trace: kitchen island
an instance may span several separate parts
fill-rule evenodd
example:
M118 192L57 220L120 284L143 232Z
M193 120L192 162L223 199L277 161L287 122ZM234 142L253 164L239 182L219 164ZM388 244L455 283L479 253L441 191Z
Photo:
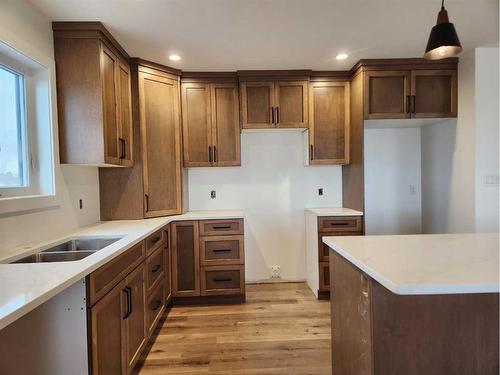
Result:
M456 375L460 374L477 375L498 374L499 368L499 238L498 234L448 234L444 235L361 236L351 237L325 237L322 241L330 247L330 276L332 323L332 375L418 375Z

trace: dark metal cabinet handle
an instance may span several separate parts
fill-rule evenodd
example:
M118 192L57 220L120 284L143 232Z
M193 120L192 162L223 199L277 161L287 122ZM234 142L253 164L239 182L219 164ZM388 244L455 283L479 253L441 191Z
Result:
M310 160L314 160L314 147L311 143L310 148Z
M156 273L159 269L160 271L161 266L160 264L156 264L158 265L154 265L156 266L152 269L151 270L152 273Z
M212 146L210 146L208 147L209 159L209 163L212 163Z
M229 225L220 225L218 226L214 226L211 228L216 229L229 229L232 227Z
M132 313L132 290L131 288L127 286L126 289L128 289L129 293L128 292L129 300L129 304L128 302L129 308L128 316L130 316Z
M145 194L145 204L146 206L145 211L148 212L149 210L149 198L148 194Z
M347 226L351 224L348 222L331 222L330 225L333 226Z
M120 159L125 159L126 157L126 153L125 140L123 138L119 138L120 150Z
M232 278L218 278L214 279L214 282L228 282L232 281Z
M130 315L130 302L129 293L129 289L130 288L126 287L121 292L125 294L126 302L126 310L125 314L122 318L123 320L127 319Z
M161 237L157 236L158 237L153 237L155 238L151 239L152 244L154 244L158 242L159 240L160 242Z
M231 252L231 249L213 249L213 252L216 253L227 252Z
M410 113L410 107L411 97L409 94L406 98L406 113Z
M214 154L214 162L215 164L218 160L218 157L217 150L216 146L213 146Z
M155 305L153 305L155 306L150 309L153 311L155 311L159 309L162 303L162 301L161 300L157 300Z
M276 107L276 124L279 124L280 120L279 111L279 107Z
M416 109L415 100L416 99L415 95L412 95L411 100L411 108L412 106L411 111L412 113L416 113Z
M271 121L273 125L275 122L275 108L273 107L271 107L272 117L272 121Z
M169 247L169 231L167 230L164 231L165 235L165 249L168 249Z

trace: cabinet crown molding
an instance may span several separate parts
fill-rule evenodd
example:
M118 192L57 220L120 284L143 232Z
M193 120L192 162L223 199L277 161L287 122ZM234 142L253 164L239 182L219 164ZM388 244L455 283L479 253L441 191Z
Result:
M456 69L460 58L454 57L440 60L428 60L421 58L397 58L375 59L362 59L357 62L350 71L353 77L360 69L365 70L407 70L430 69Z

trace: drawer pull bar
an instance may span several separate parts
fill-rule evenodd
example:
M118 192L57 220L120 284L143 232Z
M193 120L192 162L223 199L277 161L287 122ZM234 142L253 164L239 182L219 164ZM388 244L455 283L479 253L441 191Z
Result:
M161 237L157 236L158 237L153 237L155 238L151 239L152 244L154 244L158 242L159 240L160 242Z
M347 226L351 224L352 223L346 222L331 222L330 225L333 226Z
M231 226L229 225L221 225L217 226L213 226L213 229L231 229Z
M232 278L218 278L214 279L214 282L231 282L232 280Z
M161 300L157 300L155 305L153 305L155 306L150 309L153 311L155 311L159 309L162 303L162 301Z
M231 249L214 249L213 251L214 253L227 252L231 252Z
M150 271L153 273L157 272L161 267L161 266L162 265L158 264Z

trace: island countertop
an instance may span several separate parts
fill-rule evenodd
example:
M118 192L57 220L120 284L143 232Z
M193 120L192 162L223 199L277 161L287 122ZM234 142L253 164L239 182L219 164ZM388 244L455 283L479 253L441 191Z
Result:
M0 330L6 326L29 312L106 263L167 224L174 221L217 219L228 219L245 218L242 210L212 210L210 211L191 211L182 215L136 220L129 220L102 222L87 226L65 234L44 243L38 243L0 251ZM61 243L73 238L82 236L87 237L99 236L106 237L122 237L118 241L79 261L47 263L8 264L12 261L32 253L37 252L55 244Z
M479 234L464 234L400 235L336 237L324 237L323 242L351 263L395 294L406 295L489 293L499 293L499 233Z

